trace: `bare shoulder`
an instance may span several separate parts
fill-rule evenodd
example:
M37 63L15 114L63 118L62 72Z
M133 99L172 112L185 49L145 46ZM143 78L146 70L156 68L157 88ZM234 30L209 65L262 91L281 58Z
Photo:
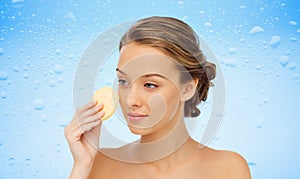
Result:
M118 164L118 162L112 159L101 152L98 152L97 156L96 156L92 170L90 174L90 179L107 178L111 178L113 174L113 169L116 169Z
M122 177L123 178L127 178L124 176L127 176L128 172L128 168L130 168L130 163L122 162L123 161L117 159L120 157L124 159L124 156L127 156L132 155L132 151L130 150L131 144L126 145L119 148L102 148L98 153L95 159L92 171L91 172L90 177L91 179L96 178L118 178Z
M246 179L251 178L250 171L247 163L245 159L239 154L235 152L224 150L217 150L210 148L206 147L205 151L206 155L210 161L211 165L212 166L220 172L218 173L222 173L222 177L227 178L236 179L234 178L242 179Z

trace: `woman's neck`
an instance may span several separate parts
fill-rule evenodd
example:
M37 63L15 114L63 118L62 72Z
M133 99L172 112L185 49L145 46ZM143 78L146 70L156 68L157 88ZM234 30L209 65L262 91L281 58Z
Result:
M177 143L179 138L183 138L181 137L187 138L189 134L186 128L184 120L184 115L183 113L184 109L184 105L182 104L181 103L178 107L174 116L163 124L163 120L162 123L158 123L158 126L154 126L155 130L148 134L144 135L142 135L139 141L141 143L162 143L161 140L165 143L172 143L176 144Z
M186 138L188 134L188 132L186 129L186 128L183 117L179 116L181 117L177 117L171 120L167 125L163 126L155 132L146 135L142 135L139 141L141 143L151 143L163 141L166 142L173 142L175 143L179 140L177 139L182 137L182 136Z
M122 160L131 163L158 163L167 159L167 162L162 162L163 165L167 163L176 163L176 161L183 157L189 147L196 142L191 139L185 125L183 115L174 115L178 117L172 119L167 125L163 126L161 130L157 130L157 132L142 136L140 140L136 141L118 149L118 150L109 151L109 155L114 158L118 158L121 156Z
M132 145L134 152L138 158L139 157L142 161L156 161L166 157L173 153L183 146L190 137L188 132L186 128L184 120L182 115L182 118L173 119L169 124L163 127L164 128L155 133L150 133L152 134L142 136L140 140Z

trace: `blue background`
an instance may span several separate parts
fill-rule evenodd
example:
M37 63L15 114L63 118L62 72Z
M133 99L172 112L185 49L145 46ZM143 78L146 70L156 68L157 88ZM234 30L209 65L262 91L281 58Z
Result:
M0 178L68 178L72 164L72 157L62 131L74 115L72 92L74 74L80 58L86 48L98 34L119 23L126 21L154 15L172 16L183 20L192 26L195 30L210 46L220 63L226 84L226 112L221 127L213 141L209 145L210 147L235 151L244 156L249 165L253 178L300 178L300 112L299 108L300 98L300 4L297 0L291 1L250 1L159 1L101 1L20 0L6 1L0 0Z

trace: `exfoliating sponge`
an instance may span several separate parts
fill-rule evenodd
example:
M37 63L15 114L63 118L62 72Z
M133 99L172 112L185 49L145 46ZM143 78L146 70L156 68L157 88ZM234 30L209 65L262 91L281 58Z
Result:
M105 114L103 118L100 120L105 120L112 116L116 109L116 107L114 103L114 100L113 89L110 87L108 85L97 90L96 91L94 94L94 100L97 101L97 104L102 103L104 106L102 110L104 110Z

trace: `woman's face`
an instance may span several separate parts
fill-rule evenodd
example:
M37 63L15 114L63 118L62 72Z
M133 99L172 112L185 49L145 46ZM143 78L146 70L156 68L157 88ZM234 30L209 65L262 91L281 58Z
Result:
M133 43L130 43L122 47L119 60L118 65L116 70L119 84L118 86L119 100L123 114L130 129L134 134L146 135L161 130L172 121L179 119L183 111L183 101L181 99L182 88L179 82L180 73L175 67L176 61L165 55L157 49Z

